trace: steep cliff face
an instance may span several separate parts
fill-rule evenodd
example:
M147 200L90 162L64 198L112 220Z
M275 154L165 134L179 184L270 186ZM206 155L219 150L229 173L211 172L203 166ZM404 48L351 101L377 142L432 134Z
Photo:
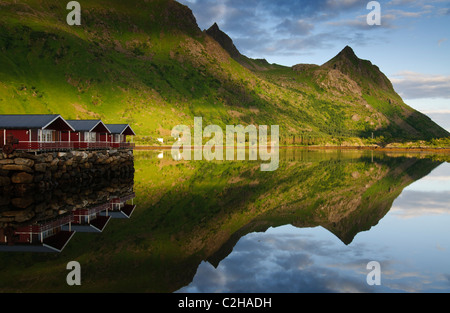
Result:
M220 29L217 23L214 23L205 33L212 37L216 41L217 41L224 50L236 61L241 65L246 68L252 71L262 71L274 68L274 66L270 64L264 59L253 59L249 58L239 52L232 39L224 32Z
M207 31L206 29L206 33L215 39L230 55L233 59L238 60L243 57L242 56L241 54L238 50L234 44L231 38L225 33L220 30L218 25L215 22Z

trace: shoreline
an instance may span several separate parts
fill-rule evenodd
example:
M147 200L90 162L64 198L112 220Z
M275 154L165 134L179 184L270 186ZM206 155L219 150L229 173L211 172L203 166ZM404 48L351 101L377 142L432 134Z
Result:
M280 146L280 149L297 149L320 150L365 150L372 151L395 152L429 152L446 153L450 153L450 148L442 148L420 147L395 147L361 146ZM167 150L171 150L173 146L135 146L134 150L139 151ZM236 149L236 147L229 147L230 149ZM228 147L225 147L226 150Z

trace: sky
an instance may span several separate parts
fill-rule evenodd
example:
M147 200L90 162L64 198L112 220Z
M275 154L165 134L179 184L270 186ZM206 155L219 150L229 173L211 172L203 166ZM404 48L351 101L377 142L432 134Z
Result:
M289 66L301 63L323 64L336 55L347 45L351 46L359 58L371 61L381 69L393 83L395 89L408 105L426 114L450 132L450 0L394 0L378 1L380 9L380 25L368 25L368 16L375 13L375 8L366 0L178 0L191 8L201 29L207 29L216 22L222 30L230 36L241 53L251 58L264 58L273 63Z

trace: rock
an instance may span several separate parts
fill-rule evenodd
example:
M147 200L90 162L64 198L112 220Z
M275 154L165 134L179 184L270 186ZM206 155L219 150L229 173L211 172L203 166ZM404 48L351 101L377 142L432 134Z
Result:
M37 187L42 190L44 190L46 187L46 182L44 181L40 181L39 183L38 181Z
M5 223L9 223L14 222L14 217L10 216L6 217L7 216L0 215L1 216L0 218L0 222Z
M38 156L30 153L24 152L15 152L14 157L19 158L23 158L27 159L36 160L39 158Z
M34 168L36 172L44 172L42 173L46 172L47 168L47 164L45 163L39 163L34 165Z
M3 170L20 171L31 173L34 171L29 167L24 165L11 164L8 164L3 166Z
M43 202L41 203L37 205L36 205L34 210L36 213L40 213L45 211L47 207L46 203Z
M16 158L15 160L14 158L14 163L18 165L24 165L30 167L30 168L33 167L34 163L34 161L29 159L23 158Z
M82 159L86 159L90 156L85 152L81 152L80 156L81 156Z
M24 209L28 207L33 204L34 200L31 198L15 198L11 200L11 202L15 207L19 208Z
M2 215L3 217L8 218L12 218L14 221L19 223L27 221L34 217L35 213L31 210L23 210L21 211L13 211L3 212Z
M0 187L2 187L10 185L11 181L9 177L4 177L0 176Z
M43 180L44 179L44 175L42 174L38 174L40 175L35 175L34 178L34 182L37 183Z
M0 168L0 176L9 176L9 171L8 171L1 169L1 165Z
M4 159L0 160L0 165L14 164L14 160L12 159Z
M14 184L14 192L15 196L19 197L23 197L30 194L34 190L35 184Z
M16 184L28 184L32 183L34 178L33 175L30 174L25 172L19 172L21 173L16 173L12 176L11 181Z
M52 166L53 167L58 165L59 161L59 160L60 159L56 158L52 160L50 164L50 166Z
M0 206L8 205L10 203L10 199L9 196L5 195L1 195L0 193Z

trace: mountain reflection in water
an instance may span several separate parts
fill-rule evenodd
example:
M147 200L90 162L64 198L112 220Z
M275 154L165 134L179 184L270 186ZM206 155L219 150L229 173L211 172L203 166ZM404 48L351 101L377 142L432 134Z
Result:
M132 219L122 222L110 223L100 235L76 234L62 252L53 257L42 254L37 258L25 253L3 254L0 260L0 291L32 291L38 289L35 282L39 281L39 291L71 291L65 281L65 264L73 260L80 260L83 276L82 291L147 292L345 292L448 290L448 272L443 266L435 264L433 275L426 275L424 265L429 264L427 246L433 240L434 261L448 264L450 247L448 232L442 225L448 215L449 189L441 186L449 186L448 155L389 153L353 150L312 151L303 149L281 149L279 170L272 172L260 172L260 162L247 161L223 162L191 161L173 161L169 151L135 152L134 202L137 206ZM366 284L366 264L371 261L380 261L383 270L382 286L377 289ZM407 289L399 287L406 281L399 281L400 277L425 277L434 283ZM423 181L440 182L441 191L425 189ZM433 212L431 224L421 224ZM421 239L429 238L422 250Z

